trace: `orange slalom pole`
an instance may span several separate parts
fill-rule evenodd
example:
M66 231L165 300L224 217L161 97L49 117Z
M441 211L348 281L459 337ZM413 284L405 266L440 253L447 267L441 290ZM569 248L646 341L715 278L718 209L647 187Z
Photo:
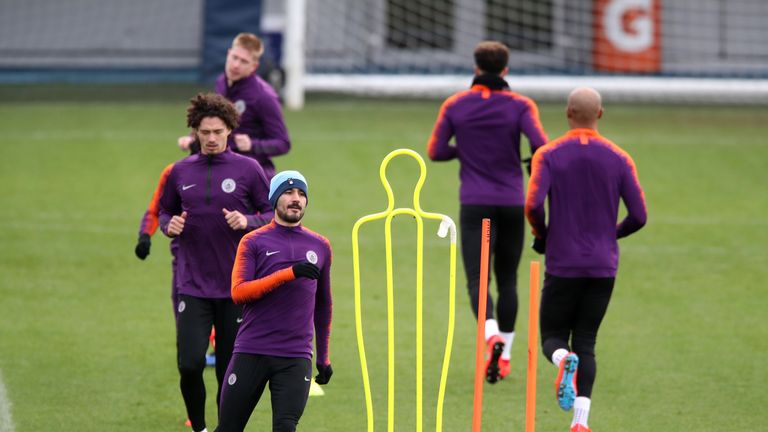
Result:
M482 220L481 256L478 302L477 334L476 347L476 363L474 389L474 398L473 421L472 432L481 432L482 414L483 380L484 373L485 325L488 284L488 272L490 240L490 219L486 218Z
M538 261L531 261L530 266L530 286L529 309L528 348L528 365L527 378L526 401L526 413L525 432L535 432L536 394L537 365L538 351L539 292L540 264Z

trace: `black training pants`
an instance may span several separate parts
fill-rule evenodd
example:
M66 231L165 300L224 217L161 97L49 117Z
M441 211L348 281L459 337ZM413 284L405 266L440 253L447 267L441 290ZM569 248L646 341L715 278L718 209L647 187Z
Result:
M216 328L215 340L216 344L216 374L218 383L217 396L217 406L220 399L222 382L231 357L235 338L241 318L242 308L229 299L217 299L201 298L180 294L177 311L177 358L181 391L193 430L201 430L206 427L205 416L205 406L206 392L203 375L206 363L205 358L212 326Z
M461 247L469 294L473 311L476 317L478 312L478 294L479 290L482 219L488 217L491 221L490 256L494 267L489 266L489 288L491 278L490 271L491 267L496 278L498 295L496 316L501 332L514 332L518 308L517 287L517 271L522 252L524 237L524 210L522 206L461 205L460 212ZM494 318L493 300L489 291L485 318Z
M295 358L279 357L241 353L235 353L226 374L227 380L224 386L220 403L220 422L216 432L238 432L243 431L268 382L271 395L273 432L292 432L296 430L297 425L306 405L312 378L311 360L303 358Z
M596 375L595 347L598 330L607 310L613 289L615 278L564 278L546 274L542 292L540 308L540 326L543 352L547 359L551 361L552 353L561 348L575 352L579 358L577 381L577 390L578 396L591 397L592 390Z

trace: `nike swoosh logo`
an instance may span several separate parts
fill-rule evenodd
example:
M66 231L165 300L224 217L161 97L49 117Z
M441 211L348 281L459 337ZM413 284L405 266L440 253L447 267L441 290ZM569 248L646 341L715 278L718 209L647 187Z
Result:
M278 253L281 251L266 251L266 256L270 256Z
M182 185L182 190L185 191L191 188L196 186L196 184L192 184L190 185Z
M241 323L243 320L243 318L241 317L237 318L236 321L237 323Z
M307 382L311 381L310 380L310 378L304 377L304 380Z

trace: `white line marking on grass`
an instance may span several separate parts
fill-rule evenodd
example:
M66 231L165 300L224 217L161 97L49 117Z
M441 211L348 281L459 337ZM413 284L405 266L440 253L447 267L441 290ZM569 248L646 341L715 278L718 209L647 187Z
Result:
M2 374L0 371L0 432L13 432L15 430L10 410L11 406L10 400L8 399L6 389L2 378Z

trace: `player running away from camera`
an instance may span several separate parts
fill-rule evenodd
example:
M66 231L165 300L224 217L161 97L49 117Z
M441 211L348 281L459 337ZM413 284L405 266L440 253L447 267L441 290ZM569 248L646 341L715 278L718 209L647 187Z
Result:
M290 149L290 142L283 116L278 95L273 88L256 73L264 48L262 40L252 33L240 33L234 39L227 53L224 73L218 77L215 86L216 93L224 96L233 103L240 117L239 126L233 130L228 139L228 144L231 150L255 159L260 163L268 180L275 174L275 168L271 158L288 153ZM178 146L186 151L194 139L193 135L178 138Z
M531 99L511 91L504 77L508 71L509 50L503 43L487 41L479 44L474 51L475 65L475 76L470 89L456 93L445 101L440 109L427 149L429 158L434 161L446 161L458 158L460 165L460 222L462 254L472 309L477 317L482 227L482 220L488 217L491 221L490 248L498 292L496 316L493 307L493 299L489 292L487 298L485 332L487 346L486 359L486 380L492 384L508 375L510 368L509 362L518 308L517 289L517 271L524 243L524 186L520 152L522 134L526 136L532 153L547 142L547 138L540 121L537 106ZM455 136L455 146L449 143Z
M332 308L330 277L332 254L330 243L326 238L304 227L301 223L308 201L308 189L306 179L297 171L282 171L271 180L269 199L275 210L274 221L248 234L241 240L232 274L231 295L236 304L244 304L243 319L235 343L234 353L227 372L220 405L220 425L216 430L222 432L243 431L268 382L271 395L273 432L295 431L306 404L312 378L312 340L314 335L316 347L317 384L327 384L333 374L329 357L329 345Z
M543 352L559 369L555 385L558 404L564 410L575 409L570 431L583 432L590 431L588 424L592 389L596 374L595 347L598 329L606 312L613 290L619 257L618 239L628 236L644 226L647 216L644 196L632 158L618 146L599 134L597 124L603 113L600 94L593 89L581 87L574 90L568 98L567 113L570 131L541 148L533 157L532 171L526 203L526 214L534 232L534 250L545 254L546 270L540 308L540 324ZM617 225L620 199L627 207L627 216ZM548 197L549 219L547 225L544 204Z
M239 241L246 232L263 225L271 220L273 211L268 200L268 184L260 165L254 160L234 153L227 148L227 138L237 125L237 113L233 105L222 96L214 94L199 94L191 100L187 113L187 122L201 143L201 153L193 155L175 163L169 172L160 200L160 227L165 234L179 240L177 276L178 291L177 344L181 391L193 431L206 431L205 414L206 392L203 377L206 351L212 326L216 327L216 374L218 382L217 403L220 397L221 385L230 358L241 316L241 307L234 304L230 295L231 271Z

